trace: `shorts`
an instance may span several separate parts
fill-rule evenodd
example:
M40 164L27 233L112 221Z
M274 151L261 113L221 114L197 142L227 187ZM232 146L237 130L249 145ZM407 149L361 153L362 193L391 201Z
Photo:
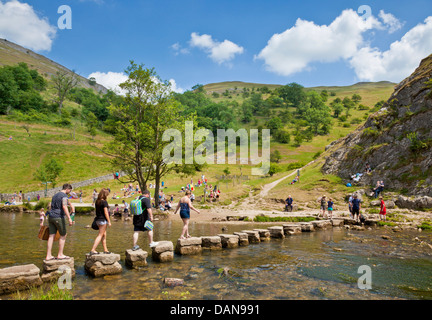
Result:
M149 231L148 229L144 227L145 223L148 219L147 215L141 214L143 215L134 215L133 218L134 232L140 231L142 232Z
M326 210L326 206L325 205L321 205L321 208L322 210Z
M360 209L358 208L352 208L352 213L353 215L358 214L360 214Z
M65 236L67 232L66 227L66 223L64 218L55 218L49 217L48 221L49 225L49 234L52 235L57 233L57 231L59 232L60 236Z
M107 224L109 222L106 220L96 220L96 224L99 226L102 226Z

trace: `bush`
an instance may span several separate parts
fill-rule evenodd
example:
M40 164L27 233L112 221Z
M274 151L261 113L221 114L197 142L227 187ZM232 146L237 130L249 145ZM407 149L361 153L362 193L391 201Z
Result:
M47 209L50 202L50 200L46 199L41 199L41 201L40 199L34 207L34 210L39 210L43 208L46 210Z
M75 213L83 214L87 214L92 212L96 209L93 207L80 207L76 206L75 209Z
M305 165L304 164L299 162L293 162L295 163L291 163L287 165L286 170L287 171L289 171L301 168Z

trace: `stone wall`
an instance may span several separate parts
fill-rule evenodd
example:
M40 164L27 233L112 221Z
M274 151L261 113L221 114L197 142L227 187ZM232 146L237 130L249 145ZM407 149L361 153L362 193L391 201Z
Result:
M79 182L71 183L74 192L78 194L79 188L94 184L94 183L98 183L114 179L113 174L108 174L106 175L86 180ZM45 194L45 190L27 192L23 190L24 195L23 197L23 201L27 201L27 197L30 196L32 201L36 200L38 193L42 199ZM64 182L60 182L58 187L49 189L47 191L47 197L51 197L62 189L63 183L67 183L66 181ZM0 193L0 201L10 200L14 195L13 193ZM126 174L122 171L121 176ZM16 190L17 194L18 194L20 190Z

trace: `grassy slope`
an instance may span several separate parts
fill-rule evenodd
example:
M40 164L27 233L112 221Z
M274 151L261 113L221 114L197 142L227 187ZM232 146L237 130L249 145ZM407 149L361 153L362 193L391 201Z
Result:
M0 162L5 165L0 166L0 174L6 177L0 187L0 192L28 191L42 189L42 185L33 178L34 172L44 159L54 156L63 163L64 169L59 181L80 181L112 172L107 163L103 162L103 155L89 144L92 142L85 129L75 122L76 134L76 140L71 139L72 129L66 129L37 124L30 124L32 137L28 137L21 124L8 121L3 116L0 120L0 148L5 151L0 154ZM229 200L244 196L253 188L257 188L287 174L287 172L281 172L272 177L263 178L250 176L250 167L242 165L242 173L252 180L232 180L228 182L218 182L216 176L222 175L224 168L229 167L232 175L240 175L240 165L209 165L203 172L213 185L219 183L225 199L228 195ZM335 125L328 136L319 136L297 148L290 145L272 143L271 149L280 151L283 157L281 163L282 167L291 162L309 163L317 151L323 152L325 146L355 129L359 125L352 125L346 129L336 120ZM363 98L362 103L372 107L377 101L388 98L393 89L391 85L383 86L369 86L356 90L356 87L341 87L333 90L337 95L331 98L350 96L355 92L360 94ZM179 189L190 181L190 177L182 178L173 174L165 178L168 193L176 193ZM123 184L113 181L83 188L86 200L90 200L91 189L107 186L119 194ZM277 194L270 193L269 197L284 197L287 190L293 190L283 184L276 188ZM95 142L100 146L108 140L109 136L99 133ZM352 110L352 118L363 118L367 111ZM197 173L193 177L195 183L202 173ZM80 107L72 103L68 102L68 107ZM13 136L13 141L8 141L9 134ZM259 123L263 123L268 119L261 119ZM319 174L319 170L314 170L315 174Z
M0 117L0 147L2 151L0 155L0 174L5 177L0 185L0 192L7 192L39 190L44 187L33 178L34 173L43 161L55 156L63 164L64 170L59 179L60 183L67 181L71 182L84 180L112 172L107 163L103 161L103 155L97 150L90 146L91 139L84 128L77 122L73 123L76 130L76 137L75 141L71 138L73 129L60 128L39 124L30 124L30 138L20 124L9 120L4 117ZM326 145L352 131L358 125L352 125L348 128L343 127L341 123L336 122L329 136L319 136L297 148L290 145L272 143L271 150L279 150L283 156L282 165L292 162L299 162L306 163L312 160L314 154L319 151L323 151ZM47 78L62 67L47 58L33 52L0 39L0 65L7 65L25 62L32 68L36 69ZM324 90L337 93L335 97L329 97L329 102L336 97L351 97L353 93L359 93L363 98L361 103L371 107L379 100L386 100L393 90L393 84L385 83L362 83L347 87L320 87L307 89ZM242 175L248 175L251 180L245 181L236 180L221 183L223 192L225 197L234 198L244 196L252 188L257 188L278 178L284 176L286 172L279 173L272 177L260 178L250 176L250 167L242 166ZM260 88L265 86L272 90L281 85L273 85L239 82L223 82L205 85L205 89L211 97L212 92L222 93L226 90L233 90L237 87L232 99L241 103L243 88ZM229 167L232 175L240 175L240 165L210 165L203 172L213 184L218 183L216 176L222 175L224 167ZM179 190L181 186L190 182L190 178L182 178L172 174L165 179L168 193ZM94 141L101 147L110 137L100 132ZM118 193L123 186L116 182L103 183ZM352 118L364 118L366 111L352 110ZM247 124L245 128L255 127L264 124L267 118L259 118L257 124ZM101 189L102 185L96 185L85 188L84 192L88 197L94 187ZM77 104L67 101L65 109L80 108ZM54 93L50 89L42 94L48 100ZM196 182L202 173L197 173L193 178ZM227 98L222 96L214 101L220 101ZM14 137L12 141L7 140L10 134Z

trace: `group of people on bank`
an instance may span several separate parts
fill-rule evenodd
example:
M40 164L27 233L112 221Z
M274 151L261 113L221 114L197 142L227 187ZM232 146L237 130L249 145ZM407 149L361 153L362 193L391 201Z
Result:
M71 184L64 184L61 190L53 196L48 210L46 214L49 228L49 238L48 238L46 259L47 261L55 259L60 260L71 258L63 254L67 232L67 223L70 227L74 224L75 208L73 204L68 197L72 190ZM98 246L102 243L104 254L112 253L108 250L107 243L107 230L111 225L108 202L107 200L110 192L107 188L103 188L99 193L95 201L95 208L96 214L94 222L99 230L89 254L100 254L97 250ZM148 221L153 222L152 206L150 199L150 192L145 189L137 199L141 202L142 210L142 214L133 216L134 233L132 238L133 242L132 250L139 250L138 241L140 232L148 232L149 247L155 247L158 243L153 241L153 230L146 227ZM183 227L180 239L183 239L191 237L188 230L191 210L201 213L195 208L194 208L190 199L191 194L188 190L178 203L175 214L180 210L180 216L183 222ZM52 247L57 231L60 235L59 242L59 250L56 258L52 254ZM40 225L43 226L45 213L41 210L40 221Z

